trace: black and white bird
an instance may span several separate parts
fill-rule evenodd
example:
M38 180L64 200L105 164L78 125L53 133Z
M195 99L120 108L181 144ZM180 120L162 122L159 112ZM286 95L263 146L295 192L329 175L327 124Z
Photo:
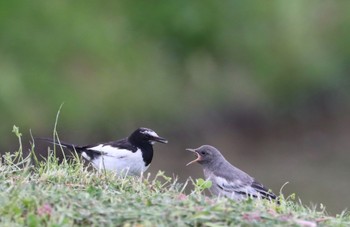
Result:
M128 175L139 175L148 169L153 158L153 144L156 142L163 143L167 143L168 141L160 136L152 130L147 128L138 128L128 137L120 140L90 145L81 146L63 142L55 142L51 139L45 138L37 138L37 139L46 141L63 147L81 154L83 158L90 162L95 169L99 170L104 169L114 171L118 173L124 173Z
M212 146L204 145L200 147L195 149L185 149L195 153L197 157L196 159L188 163L187 166L195 162L197 162L202 165L204 174L206 179L211 181L213 186L209 189L212 194L220 196L225 196L238 201L248 198L262 198L272 200L276 200L276 195L266 188L260 183L246 173L232 165L226 160L219 150Z

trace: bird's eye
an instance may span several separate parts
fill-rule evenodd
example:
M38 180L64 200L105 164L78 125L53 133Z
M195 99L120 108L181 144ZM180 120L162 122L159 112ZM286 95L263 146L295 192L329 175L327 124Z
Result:
M207 153L205 151L201 151L201 154L204 155Z

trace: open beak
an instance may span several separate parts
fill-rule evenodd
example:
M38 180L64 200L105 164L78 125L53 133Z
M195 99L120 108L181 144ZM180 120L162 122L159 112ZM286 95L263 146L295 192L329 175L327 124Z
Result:
M197 155L197 158L194 160L190 162L185 166L187 166L193 163L201 160L201 157L198 152L194 149L189 149L189 148L185 150L193 152Z
M167 143L169 142L164 138L160 137L153 137L152 140L153 141L166 144Z

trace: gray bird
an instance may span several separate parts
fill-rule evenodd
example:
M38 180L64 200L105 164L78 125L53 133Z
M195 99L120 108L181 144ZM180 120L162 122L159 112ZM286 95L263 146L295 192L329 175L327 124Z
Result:
M276 195L266 188L260 183L246 173L230 164L219 151L214 146L204 145L200 147L195 149L185 149L192 152L193 152L197 155L196 159L188 163L187 166L195 162L197 162L202 165L204 173L206 179L211 181L213 186L209 189L212 194L220 196L225 196L235 200L242 200L248 198L262 198L272 200L276 200Z

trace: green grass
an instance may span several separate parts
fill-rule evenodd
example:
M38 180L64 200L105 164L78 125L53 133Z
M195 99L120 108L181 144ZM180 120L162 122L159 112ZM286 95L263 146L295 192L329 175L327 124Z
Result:
M211 184L201 180L191 180L181 183L175 179L166 176L160 171L154 176L147 174L141 177L135 177L117 176L110 172L99 172L90 170L84 166L78 157L59 163L52 154L44 161L37 161L33 152L34 146L30 157L23 157L21 143L19 150L12 154L6 154L0 164L0 226L136 226L235 226L239 225L248 226L317 226L350 226L350 217L345 212L334 217L328 216L324 210L306 207L293 200L292 196L286 199L281 199L281 206L269 201L249 200L240 203L224 198L209 197L204 195L203 190ZM13 128L20 140L20 134L17 128ZM191 193L184 193L190 189L192 189Z

